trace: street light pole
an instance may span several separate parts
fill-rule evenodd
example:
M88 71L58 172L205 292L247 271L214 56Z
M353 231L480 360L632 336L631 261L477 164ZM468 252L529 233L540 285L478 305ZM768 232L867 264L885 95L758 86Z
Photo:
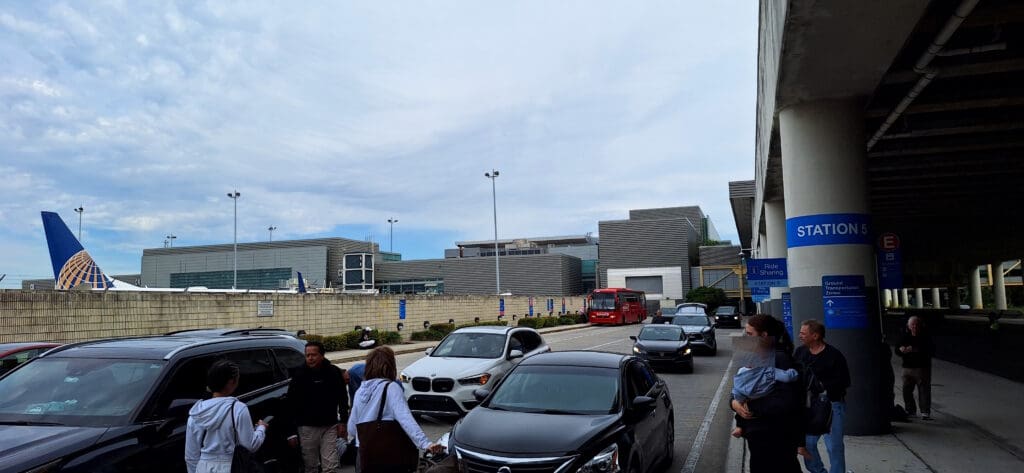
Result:
M81 243L82 216L83 211L84 213L84 207L80 205L80 207L74 209L75 212L78 213L79 218L78 233L78 238Z
M491 179L492 183L492 198L494 221L494 236L496 275L496 284L497 294L501 294L500 285L500 255L498 245L497 217L496 214L496 179L499 175L499 171L492 169L492 171L488 173L485 172L485 177Z
M170 247L173 247L173 240L177 238L176 236L172 234L173 235L167 235L166 237Z
M390 226L389 231L389 252L393 252L393 225L398 222L398 220L394 218L390 218L386 221L388 222Z
M232 192L226 195L234 201L234 236L233 251L234 255L233 276L233 282L232 289L237 289L237 200L240 196L240 194L236 189Z
M269 241L272 242L272 239L273 231L277 229L277 227L275 226L270 226L268 227L269 237Z

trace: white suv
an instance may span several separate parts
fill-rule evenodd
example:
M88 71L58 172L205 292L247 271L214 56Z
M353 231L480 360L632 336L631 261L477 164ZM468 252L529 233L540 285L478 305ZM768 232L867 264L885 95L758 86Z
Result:
M540 353L549 352L550 348L536 330L529 328L494 326L478 326L458 329L450 333L435 347L426 351L427 355L406 368L400 375L410 410L418 415L461 416L478 404L472 392L478 388L494 386L501 377L522 359Z

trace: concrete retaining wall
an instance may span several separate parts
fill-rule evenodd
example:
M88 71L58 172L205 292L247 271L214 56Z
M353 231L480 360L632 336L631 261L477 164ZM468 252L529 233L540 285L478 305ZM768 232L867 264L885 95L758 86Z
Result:
M332 335L351 330L358 325L394 331L398 322L404 322L403 337L408 338L410 333L422 329L424 321L443 323L453 318L458 323L472 322L476 316L483 320L496 320L499 310L499 296L380 296L329 294L191 294L148 292L63 292L6 290L0 293L0 342L38 341L73 342L98 338L154 335L182 329L227 327L248 328L259 326L306 331L311 334ZM506 320L513 324L512 313L520 317L529 312L529 296L504 296ZM567 312L582 311L583 297L564 297ZM534 296L534 314L546 313L548 297ZM271 301L274 315L261 317L257 313L261 300L265 310ZM399 320L399 306L402 299L406 300L406 320ZM555 313L561 312L562 296L554 297Z

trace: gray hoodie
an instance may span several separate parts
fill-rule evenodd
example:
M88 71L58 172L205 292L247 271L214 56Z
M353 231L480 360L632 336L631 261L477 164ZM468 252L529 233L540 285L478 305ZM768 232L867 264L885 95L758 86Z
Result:
M388 395L383 413L382 420L397 420L407 435L419 449L426 449L431 443L414 418L407 404L401 384L394 381L389 382L382 378L376 378L368 380L364 380L355 394L355 400L352 406L347 426L349 434L356 437L356 446L360 445L357 430L357 424L376 420L383 391L383 385L387 382Z
M234 397L226 396L197 401L190 410L186 431L185 459L189 473L195 473L197 463L201 460L223 462L231 462L234 453L236 436L240 445L254 452L262 445L265 437L265 427L259 425L254 429L247 405ZM237 432L232 432L232 413ZM233 412L230 412L233 404Z

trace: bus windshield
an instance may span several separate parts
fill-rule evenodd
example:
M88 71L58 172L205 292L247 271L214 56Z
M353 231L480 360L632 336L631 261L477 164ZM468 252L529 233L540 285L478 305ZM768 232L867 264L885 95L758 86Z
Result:
M615 310L615 295L610 293L596 293L592 295L591 308L598 310Z

